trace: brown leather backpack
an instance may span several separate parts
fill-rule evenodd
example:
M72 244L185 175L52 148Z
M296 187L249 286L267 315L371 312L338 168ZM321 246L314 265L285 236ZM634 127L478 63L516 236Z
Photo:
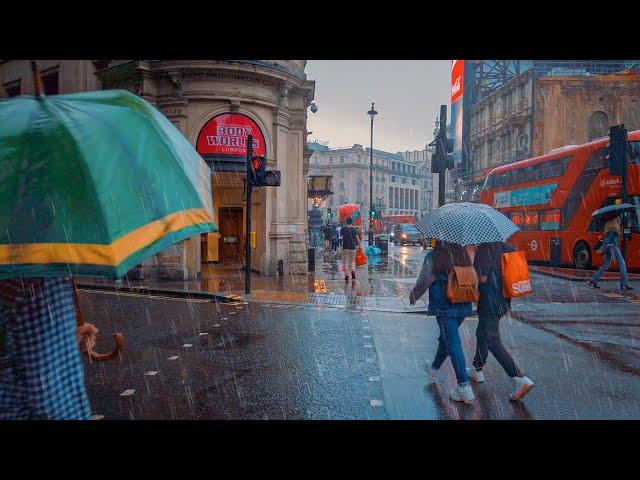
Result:
M446 296L449 301L454 304L479 302L479 282L477 274L473 266L454 266L448 277Z

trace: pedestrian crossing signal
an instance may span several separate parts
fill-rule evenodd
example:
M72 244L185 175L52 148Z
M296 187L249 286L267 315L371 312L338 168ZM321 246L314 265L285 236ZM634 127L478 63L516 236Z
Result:
M266 158L262 156L258 156L254 155L251 160L251 167L252 171L249 177L249 181L252 186L264 186L266 183Z

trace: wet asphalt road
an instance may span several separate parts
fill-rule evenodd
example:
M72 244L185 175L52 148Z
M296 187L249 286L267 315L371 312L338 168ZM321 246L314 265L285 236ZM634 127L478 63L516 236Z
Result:
M200 301L82 292L80 298L87 320L96 323L102 334L123 331L128 345L121 360L86 366L86 384L94 413L108 419L611 419L640 418L640 376L637 368L636 330L640 324L635 298L619 296L612 285L596 293L584 284L534 274L535 295L514 303L514 318L502 321L503 340L520 366L537 383L533 391L522 403L509 402L510 381L491 356L485 370L487 383L474 386L478 402L470 406L453 404L445 395L455 381L450 362L445 362L439 381L433 385L423 370L424 361L435 353L438 330L433 319L425 315L363 311L357 307L333 308L311 305L258 303L229 305ZM425 253L416 248L406 247L391 252L395 259L396 291L401 294L409 289ZM473 354L476 319L468 319L461 329L468 360ZM371 288L385 287L391 280L388 271L380 271L381 281L370 275ZM108 338L101 336L103 350L109 345Z

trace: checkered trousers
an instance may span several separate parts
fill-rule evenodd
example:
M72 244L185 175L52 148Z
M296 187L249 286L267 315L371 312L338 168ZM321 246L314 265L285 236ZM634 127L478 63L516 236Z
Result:
M72 292L72 280L68 277L53 277L49 278L25 278L0 280L0 419L89 419L90 409L84 386L84 375L77 339L76 317Z

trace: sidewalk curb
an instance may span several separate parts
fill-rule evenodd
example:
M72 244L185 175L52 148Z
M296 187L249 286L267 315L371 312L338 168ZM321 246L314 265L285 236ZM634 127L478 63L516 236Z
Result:
M551 268L529 265L529 270L532 272L556 278L567 280L574 282L588 282L595 273L595 270L581 271L579 272L588 272L588 274L573 274L563 271L556 271ZM618 274L614 276L604 276L601 281L620 281L620 275ZM634 272L629 274L629 281L635 281L640 280L640 275Z
M136 293L143 295L160 295L179 298L209 299L217 303L227 303L238 302L240 299L230 296L226 296L218 294L198 292L194 292L182 290L168 290L154 289L142 287L119 287L107 285L98 285L94 284L78 283L77 286L78 290L95 290L111 292Z

